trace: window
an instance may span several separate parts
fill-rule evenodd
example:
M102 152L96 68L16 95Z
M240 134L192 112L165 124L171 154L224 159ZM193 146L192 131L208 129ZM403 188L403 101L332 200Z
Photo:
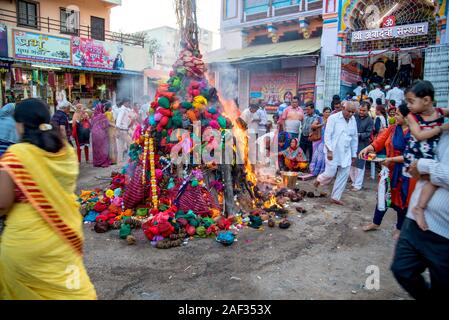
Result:
M91 38L94 39L104 41L105 39L105 20L102 18L91 16Z
M237 17L238 11L238 7L237 0L223 0L224 2L224 7L223 5L224 11L224 19L229 19Z
M245 13L248 14L254 14L258 13L265 12L268 10L270 1L268 0L245 0L244 4L245 6Z
M65 8L60 8L60 16L61 28L60 32L62 33L75 35L79 35L79 12L74 10L72 10Z
M38 16L39 8L39 3L32 1L17 0L17 16L18 26L30 27L35 28L39 28L39 14Z

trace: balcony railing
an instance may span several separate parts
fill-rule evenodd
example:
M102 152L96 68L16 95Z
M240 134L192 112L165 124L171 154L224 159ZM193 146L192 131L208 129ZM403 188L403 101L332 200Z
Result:
M77 29L73 30L75 32L68 32L65 25L59 20L41 16L37 17L37 26L29 26L18 23L17 15L16 11L8 10L0 8L0 22L4 22L11 23L23 28L28 28L54 34L56 32L65 35L69 34L78 36L105 41L111 41L134 46L139 46L144 47L145 41L144 37L138 35L126 34L119 32L115 32L104 30L104 39L98 39L93 36L92 28L88 25L79 25Z
M322 1L300 0L292 0L288 1L270 2L266 5L262 5L244 10L243 18L243 22L247 22L264 19L286 15L317 10L322 8Z

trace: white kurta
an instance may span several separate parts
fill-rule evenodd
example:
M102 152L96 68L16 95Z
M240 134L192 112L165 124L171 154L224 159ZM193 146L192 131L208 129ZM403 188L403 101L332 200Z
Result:
M349 121L345 120L341 111L335 114L330 116L327 122L324 139L325 145L325 154L328 150L333 152L333 157L332 164L345 168L346 167L351 166L352 158L357 158L358 138L358 134L356 121L354 117L351 117Z
M339 112L330 116L327 122L324 139L325 145L326 162L325 171L317 177L317 181L322 185L329 185L335 176L336 179L331 196L333 200L340 200L346 185L349 176L352 159L357 156L358 138L356 121L353 116L348 122L344 118L342 112ZM328 150L333 152L333 160L329 161L327 158L327 152Z

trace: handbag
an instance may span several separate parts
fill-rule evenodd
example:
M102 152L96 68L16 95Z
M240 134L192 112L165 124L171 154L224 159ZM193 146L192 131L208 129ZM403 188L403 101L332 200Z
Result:
M320 128L312 129L311 128L311 133L309 135L309 141L313 142L318 141L320 141L322 137L322 133L321 126ZM321 125L321 121L319 118L319 122Z

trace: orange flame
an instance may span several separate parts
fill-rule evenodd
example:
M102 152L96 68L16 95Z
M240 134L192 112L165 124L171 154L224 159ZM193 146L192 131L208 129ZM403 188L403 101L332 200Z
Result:
M272 194L269 200L264 202L264 207L267 208L272 208L270 207L277 206L275 207L281 208L281 207L277 202L276 197Z

